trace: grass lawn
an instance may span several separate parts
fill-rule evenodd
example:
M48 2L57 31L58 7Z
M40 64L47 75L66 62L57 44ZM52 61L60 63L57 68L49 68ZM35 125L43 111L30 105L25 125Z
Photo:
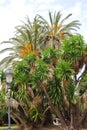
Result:
M0 126L0 130L7 130L9 128L6 126ZM16 127L18 126L11 126L11 130L20 130ZM85 129L81 129L83 130L87 130L87 128L83 128Z
M8 128L8 126L0 126L0 130L7 130ZM18 130L17 126L11 126L11 130Z

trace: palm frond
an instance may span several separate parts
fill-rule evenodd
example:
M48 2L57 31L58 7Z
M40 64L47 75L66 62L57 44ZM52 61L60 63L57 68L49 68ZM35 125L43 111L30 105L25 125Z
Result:
M11 44L11 41L2 41L4 42L0 42L0 44L9 44L7 43Z
M16 58L17 60L17 56L19 59L22 57L19 58L19 55L18 57L17 52L16 54L12 53L10 53L10 54L1 60L0 63L1 68L5 68L9 66L11 63L12 65L15 60Z
M24 41L20 36L16 36L18 37L11 38L11 44L16 45L20 45L24 43Z
M26 32L23 30L19 28L16 28L18 32L20 35L21 36L24 38L25 41L27 39Z
M79 26L81 25L78 20L74 20L76 21L73 21L68 24L63 26L61 30L61 31L70 30L76 30L76 28L79 29L80 27Z
M37 15L37 20L41 25L45 25L45 27L49 28L50 27L49 23L42 17L43 16Z
M14 49L11 47L7 48L6 48L0 51L0 55L1 54L8 51L12 51Z
M66 16L60 23L61 24L71 16L73 14L70 14Z
M32 36L30 30L27 29L26 32L28 36L28 40L29 40L31 44L32 42Z
M57 28L57 26L60 20L61 16L60 10L55 17L55 22L54 23Z
M51 12L49 12L49 17L51 25L52 27L53 25L53 20Z

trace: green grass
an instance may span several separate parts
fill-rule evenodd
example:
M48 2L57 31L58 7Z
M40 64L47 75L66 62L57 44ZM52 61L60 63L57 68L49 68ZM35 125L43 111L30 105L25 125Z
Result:
M7 130L9 128L2 128L4 127L0 128L0 130ZM16 128L11 128L11 130L19 130Z
M7 130L9 128L2 128L4 127L0 128L0 130ZM11 128L11 130L19 130L16 128Z
M0 130L7 130L8 128L8 126L0 126ZM11 126L11 130L18 130L17 126Z

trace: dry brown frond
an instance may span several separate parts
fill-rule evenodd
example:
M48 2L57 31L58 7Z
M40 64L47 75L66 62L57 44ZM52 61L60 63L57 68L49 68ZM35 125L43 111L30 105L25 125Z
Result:
M31 99L35 98L34 97L34 93L31 87L28 86L27 89L27 91Z
M38 96L34 97L32 104L36 107L40 106L42 104L42 100L41 96Z
M19 102L12 98L10 98L10 105L12 108L17 110L19 105L20 105ZM8 98L6 96L5 101L7 105L8 103Z

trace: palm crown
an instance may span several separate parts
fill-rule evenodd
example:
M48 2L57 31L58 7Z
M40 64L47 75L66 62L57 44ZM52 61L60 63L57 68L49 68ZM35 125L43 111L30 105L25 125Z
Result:
M37 57L40 52L41 54L41 50L42 50L47 46L51 46L57 49L58 48L60 48L62 40L69 35L70 35L70 31L75 30L76 30L77 27L78 29L80 24L78 20L73 21L67 24L64 24L64 22L72 15L70 14L63 19L61 21L61 16L60 10L59 12L55 12L53 16L51 12L49 12L49 21L51 22L46 21L42 16L38 15L36 15L32 23L29 19L28 17L27 19L27 23L23 22L23 25L19 26L16 27L16 32L15 36L8 41L3 42L0 44L5 43L6 44L10 43L11 45L11 47L7 47L7 48L1 50L0 53L2 53L8 51L11 53L1 61L0 64L0 65L4 66L3 65L13 64L15 61L20 60L27 55L32 52L33 52Z

